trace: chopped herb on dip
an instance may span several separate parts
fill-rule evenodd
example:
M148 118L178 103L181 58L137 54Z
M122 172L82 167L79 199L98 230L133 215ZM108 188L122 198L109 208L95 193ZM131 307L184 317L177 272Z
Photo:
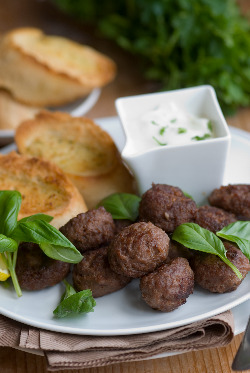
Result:
M143 149L155 146L174 145L180 145L209 139L214 137L213 130L213 126L211 120L207 118L200 118L193 115L182 109L172 102L168 103L167 102L159 105L151 110L146 112L138 121L138 126L140 126L142 136L141 137L141 144L137 146L144 148Z

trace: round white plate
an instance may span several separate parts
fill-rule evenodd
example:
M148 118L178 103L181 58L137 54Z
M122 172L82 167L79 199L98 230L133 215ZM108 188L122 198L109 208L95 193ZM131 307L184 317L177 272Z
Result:
M65 112L69 113L73 116L81 116L88 112L95 104L100 96L101 90L102 89L96 88L87 96L79 99L70 104L55 108L49 110L53 111L60 110L61 112ZM15 131L13 130L0 130L0 146L3 146L10 143L14 140Z
M219 313L237 306L250 299L250 272L236 291L225 294L213 294L197 287L192 295L188 298L187 303L175 311L168 313L164 313L153 310L146 305L141 298L137 280L135 280L122 290L112 294L96 299L97 303L94 312L75 318L53 319L53 311L56 307L64 290L62 284L41 291L33 292L24 291L22 297L18 300L12 288L6 289L0 286L0 313L21 322L34 326L54 331L77 334L94 335L125 335L152 332L184 325ZM229 157L225 183L250 183L249 153L250 155L250 135L242 131L231 128L232 140L231 152ZM95 121L112 135L120 151L126 142L118 118L106 118ZM10 150L9 146L5 152Z

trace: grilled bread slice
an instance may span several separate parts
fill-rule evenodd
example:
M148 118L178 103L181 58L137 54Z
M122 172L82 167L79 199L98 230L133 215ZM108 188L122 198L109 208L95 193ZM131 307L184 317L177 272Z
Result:
M64 173L55 165L47 161L34 157L20 155L14 152L4 155L0 155L0 190L18 190L22 196L22 203L18 219L38 213L43 213L54 217L51 224L57 228L61 227L70 219L78 214L87 210L85 202L77 189Z
M30 106L25 105L15 100L10 93L0 88L0 130L15 130L22 121L33 118L39 112L40 108L36 107Z
M68 114L58 112L54 113L44 111L39 113L35 118L21 123L16 132L15 139L19 152L23 154L30 155L43 158L55 163L58 166L67 174L80 191L86 203L88 208L94 208L101 199L114 192L135 192L135 185L134 178L122 161L119 153L113 140L106 131L102 129L91 120L86 118L79 118L73 117Z
M91 48L62 37L45 35L41 30L34 28L22 28L11 31L1 38L0 45L0 85L11 91L14 96L20 101L30 105L44 106L54 106L63 105L87 94L94 88L101 87L105 85L114 79L116 72L116 68L115 64L111 59Z
M25 154L43 158L52 161L56 164L66 173L81 176L97 176L108 173L116 167L118 160L118 152L113 140L108 133L103 130L90 119L79 117L73 117L67 113L42 111L33 119L25 121L18 127L15 137L19 152Z

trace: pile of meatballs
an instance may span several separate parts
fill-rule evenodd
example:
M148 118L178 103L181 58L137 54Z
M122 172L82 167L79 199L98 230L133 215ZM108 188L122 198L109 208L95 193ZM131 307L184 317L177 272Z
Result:
M102 207L79 214L59 229L75 246L82 253L84 257L80 263L73 265L72 274L74 287L78 291L91 288L93 297L100 297L123 288L131 281L136 278L140 279L140 289L142 298L151 308L165 312L170 312L185 303L189 295L193 293L195 283L210 292L221 293L233 291L240 285L241 281L232 270L218 256L188 249L176 242L172 241L171 236L176 227L187 222L193 222L215 233L229 224L238 220L250 220L250 185L230 185L214 190L209 197L209 204L199 207L177 187L164 184L153 184L151 188L143 194L139 207L139 215L136 222L125 220L113 220L111 214ZM36 290L55 285L68 275L70 268L69 264L48 258L40 249L38 245L30 243L22 243L19 250L16 271L20 285L23 289ZM228 259L238 268L244 279L250 269L249 259L235 245L223 240Z

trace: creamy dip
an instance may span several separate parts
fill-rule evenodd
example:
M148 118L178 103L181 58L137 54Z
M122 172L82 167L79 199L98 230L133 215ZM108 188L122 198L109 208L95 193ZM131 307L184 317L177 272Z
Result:
M206 118L200 118L192 115L171 102L169 103L160 104L151 110L146 112L137 122L138 129L140 132L141 143L139 147L146 149L158 146L188 144L202 140L209 139L214 137L212 125L211 121Z

